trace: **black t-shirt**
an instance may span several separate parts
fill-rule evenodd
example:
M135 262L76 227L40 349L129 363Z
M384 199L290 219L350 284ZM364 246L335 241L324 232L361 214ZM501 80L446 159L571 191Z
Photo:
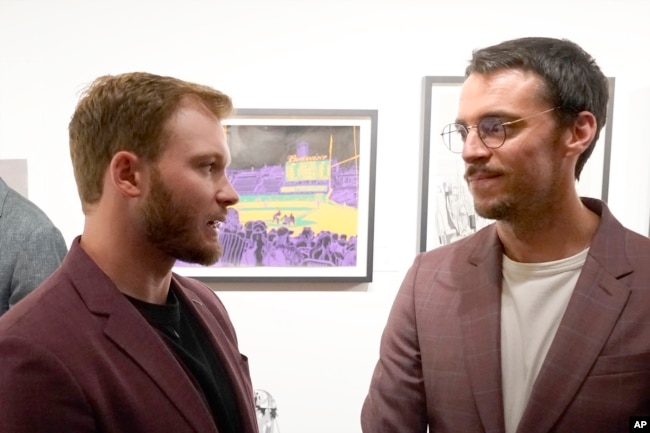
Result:
M190 311L175 295L173 289L170 289L166 305L161 305L149 303L127 296L130 301L159 333L181 363L209 407L219 431L225 433L239 433L241 429L241 423L239 411L234 396L231 383L216 352L216 348L210 344L200 324Z

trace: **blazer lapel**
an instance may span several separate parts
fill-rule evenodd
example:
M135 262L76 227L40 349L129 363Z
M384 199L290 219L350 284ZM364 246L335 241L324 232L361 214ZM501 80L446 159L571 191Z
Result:
M216 428L213 422L212 416L202 398L180 364L165 343L151 328L144 318L135 311L131 312L124 308L115 310L109 317L105 330L106 336L113 341L125 351L160 388L196 432L216 432Z
M69 274L76 289L91 312L98 315L107 316L104 332L106 336L124 351L157 385L197 433L216 432L212 417L202 398L185 372L168 347L141 315L119 291L108 277L103 273L78 244L79 238L74 241L66 259L66 263L74 263L75 268Z
M237 405L240 409L241 418L243 431L256 431L258 427L254 411L253 391L247 379L242 374L241 355L237 347L226 337L229 333L208 309L208 308L200 298L176 281L177 287L181 288L179 294L203 325L207 336L210 341L217 349L217 353L232 384L234 396L237 400Z
M462 293L459 310L461 324L465 363L478 411L486 433L504 432L504 421L501 370L500 339L500 308L502 248L496 236L496 231L493 225L492 228L479 233L475 236L476 242L471 243L478 246L469 255L469 269L464 273L459 286Z
M626 258L623 228L613 218L610 213L603 210L601 225L592 242L590 251L555 337L533 388L529 402L520 422L518 431L524 433L538 433L550 431L559 418L574 398L600 353L617 321L628 299L630 292L624 278L632 273L632 268Z

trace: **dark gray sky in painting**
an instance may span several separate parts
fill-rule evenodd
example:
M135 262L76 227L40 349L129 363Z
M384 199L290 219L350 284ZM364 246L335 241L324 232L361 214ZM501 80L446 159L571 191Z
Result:
M309 142L309 156L329 155L330 134L333 136L332 158L340 162L354 156L355 152L353 128L356 128L357 153L359 150L359 128L351 126L300 126L296 125L284 126L252 125L230 125L227 129L227 135L232 157L231 169L258 168L267 165L283 165L286 161L288 156L296 154L297 144L303 141Z

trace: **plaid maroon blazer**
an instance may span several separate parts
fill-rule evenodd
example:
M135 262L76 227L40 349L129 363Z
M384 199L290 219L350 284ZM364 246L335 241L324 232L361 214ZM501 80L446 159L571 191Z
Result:
M59 269L43 284L0 318L0 432L23 433L45 432L52 433L88 433L93 432L116 433L218 433L210 409L173 353L145 319L82 249L77 238ZM173 279L179 299L187 304L206 331L206 336L220 356L225 370L231 380L233 391L242 418L242 433L258 433L257 423L247 360L238 350L235 331L222 304L210 289L197 281L175 275Z
M430 432L501 433L504 429L500 351L500 302L502 248L492 224L472 236L449 245L418 255L404 280L396 298L381 340L380 355L361 414L363 433L425 433L428 426ZM587 206L601 216L600 226L593 238L589 253L562 321L536 381L518 429L518 433L628 432L629 416L650 415L650 239L624 228L612 215L604 203L593 199L582 199Z

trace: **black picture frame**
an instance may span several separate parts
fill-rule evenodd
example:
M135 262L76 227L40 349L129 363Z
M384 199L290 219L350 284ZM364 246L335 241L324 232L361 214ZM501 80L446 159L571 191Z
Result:
M372 282L376 153L378 110L361 109L251 109L237 109L235 115L223 121L233 160L227 171L231 182L240 195L239 203L233 207L226 222L220 227L219 238L225 250L221 260L213 266L205 267L177 262L174 272L206 281L255 282Z

